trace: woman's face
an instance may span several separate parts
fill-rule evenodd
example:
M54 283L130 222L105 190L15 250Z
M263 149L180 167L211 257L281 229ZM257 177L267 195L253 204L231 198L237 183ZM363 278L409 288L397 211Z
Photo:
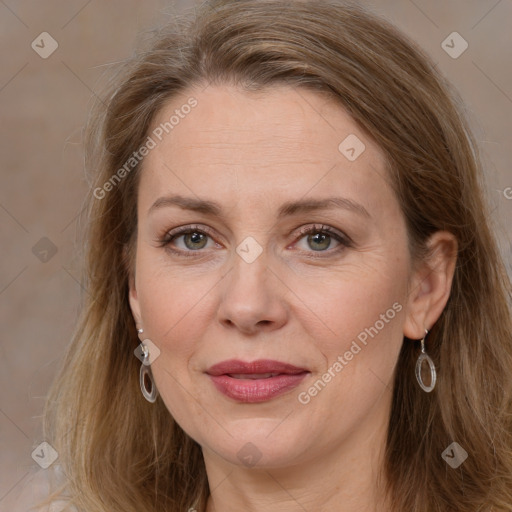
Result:
M256 93L225 86L210 86L173 99L160 112L149 133L155 143L145 158L138 196L138 229L135 272L129 299L137 324L160 352L151 367L162 400L181 427L202 446L205 454L237 464L285 467L385 436L390 405L393 374L403 339L411 266L404 218L388 181L382 152L338 105L315 92L283 86Z

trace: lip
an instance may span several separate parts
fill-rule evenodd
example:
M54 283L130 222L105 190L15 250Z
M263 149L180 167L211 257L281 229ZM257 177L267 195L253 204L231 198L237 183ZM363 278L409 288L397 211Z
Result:
M239 360L227 360L211 366L206 372L218 391L230 398L239 402L248 403L256 403L270 400L285 393L298 386L303 379L311 372L291 364L273 360L258 360L251 362L246 362ZM267 374L276 374L270 376ZM247 378L243 378L246 374Z

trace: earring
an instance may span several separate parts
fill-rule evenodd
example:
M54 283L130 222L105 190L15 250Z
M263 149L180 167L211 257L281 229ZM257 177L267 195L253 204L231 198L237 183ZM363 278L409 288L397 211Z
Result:
M426 392L430 392L434 389L436 382L436 371L435 366L432 360L429 355L425 351L425 345L424 347L425 338L428 334L429 330L425 329L425 335L421 341L421 353L418 358L416 365L416 372L415 370L417 380L421 388ZM422 369L422 365L424 360L426 360L430 368L431 377L431 381L429 386L425 385L422 379L421 371Z
M145 399L150 402L155 403L158 393L152 374L149 357L150 356L148 347L141 341L141 350L144 356L144 358L140 368L140 385L142 393ZM148 380L150 384L150 390L147 389L146 384L146 380ZM144 329L137 329L138 334L142 334Z

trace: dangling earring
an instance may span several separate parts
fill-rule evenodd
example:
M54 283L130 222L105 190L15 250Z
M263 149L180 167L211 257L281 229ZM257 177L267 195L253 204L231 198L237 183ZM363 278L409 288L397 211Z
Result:
M146 400L152 403L155 403L158 393L152 374L149 357L150 356L148 347L141 341L141 347L142 353L144 357L142 364L140 368L140 385L142 393ZM146 379L148 379L151 385L149 392L146 386ZM137 330L138 334L143 334L143 329L141 328Z
M422 389L426 392L430 392L434 389L436 382L436 371L435 366L432 360L429 355L425 351L425 345L424 347L425 338L428 334L428 330L425 328L425 335L421 341L421 353L417 359L416 368L416 377L419 384ZM422 366L424 360L426 360L430 368L431 378L430 386L426 386L423 382L421 374Z

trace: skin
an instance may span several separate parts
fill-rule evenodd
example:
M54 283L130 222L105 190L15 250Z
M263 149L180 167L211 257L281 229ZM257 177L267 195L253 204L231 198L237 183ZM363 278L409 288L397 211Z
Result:
M138 230L135 267L132 272L129 298L135 321L161 353L151 366L155 383L168 410L184 430L202 446L211 492L207 511L323 511L362 512L390 510L378 483L390 409L393 375L404 336L417 340L437 321L448 299L455 263L456 243L451 234L438 231L429 242L434 255L424 262L413 262L408 250L405 220L389 183L383 153L338 104L316 92L283 86L256 93L222 85L194 88L168 102L153 122L154 129L192 96L199 103L145 158L138 194ZM240 404L219 393L204 372L211 365L233 357L247 361L263 358L289 362L311 372L297 389L263 403ZM298 394L308 390L367 327L373 326L396 303L402 308L307 404L299 403ZM341 196L365 208L369 216L347 208L311 211L278 219L277 210L286 201ZM222 218L169 205L150 209L158 198L172 194L215 201L222 207ZM299 228L329 226L353 240L347 247L333 237L324 240L299 234ZM337 148L349 134L355 134L367 147L352 163ZM161 241L172 228L191 226L213 230L204 237L180 235L163 248ZM249 264L235 249L249 236L256 240L263 252ZM237 455L244 446L258 463L250 468ZM189 258L171 253L170 248L194 254Z

